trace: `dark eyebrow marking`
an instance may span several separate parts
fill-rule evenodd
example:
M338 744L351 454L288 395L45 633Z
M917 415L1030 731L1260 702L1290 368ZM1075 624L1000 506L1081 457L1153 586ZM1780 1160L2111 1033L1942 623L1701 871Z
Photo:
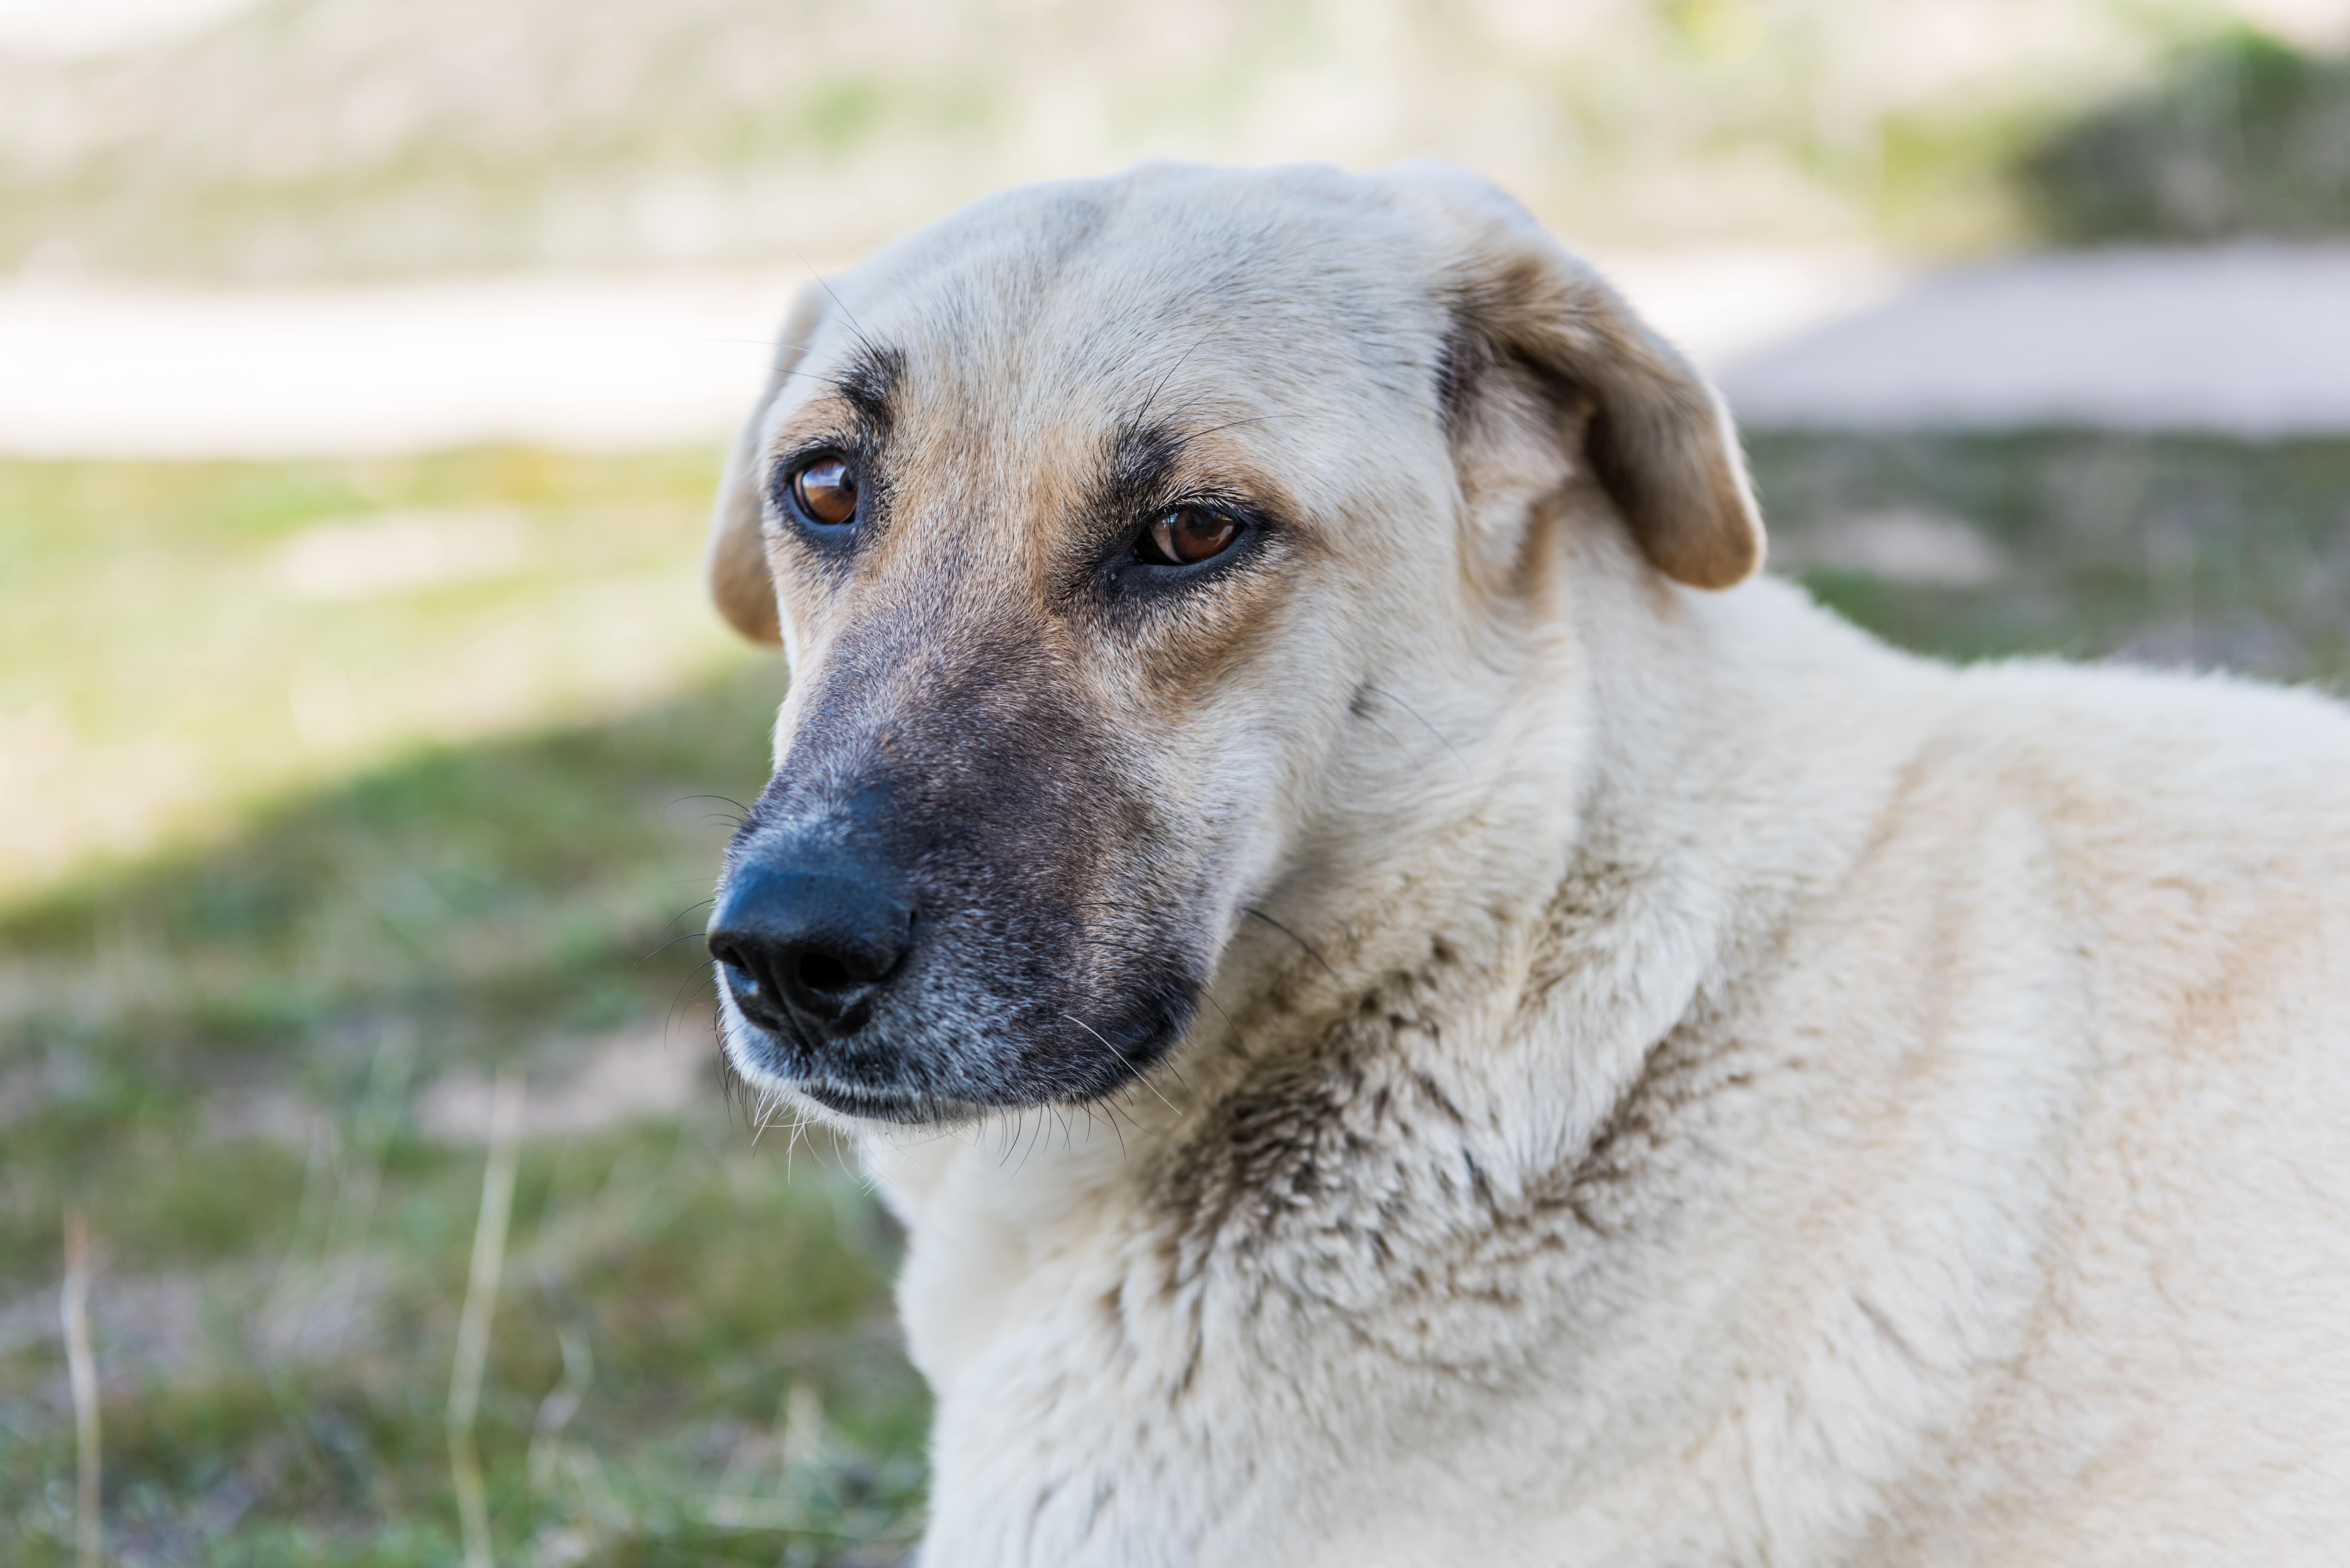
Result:
M1263 423L1284 416L1276 413L1231 420L1201 428L1187 429L1175 421L1155 421L1130 415L1114 429L1106 445L1106 458L1088 497L1095 515L1113 526L1121 526L1177 499L1177 491L1191 488L1179 484L1179 462L1191 443L1226 430ZM1224 485L1209 487L1221 501L1236 501Z
M1172 484L1178 456L1190 439L1167 424L1128 420L1113 431L1093 500L1098 516L1125 521L1160 503Z
M885 433L892 423L894 396L904 373L905 360L900 350L865 343L830 380L840 397L847 402L874 434Z

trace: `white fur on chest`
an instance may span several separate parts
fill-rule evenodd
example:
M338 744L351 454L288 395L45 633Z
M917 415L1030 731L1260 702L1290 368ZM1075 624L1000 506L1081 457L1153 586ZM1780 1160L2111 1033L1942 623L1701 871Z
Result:
M1954 1375L2009 1348L2045 1185L2017 1198L2026 1213L1969 1206L1970 1166L1995 1156L2032 1158L2063 1089L2002 1072L2020 1054L2061 1063L2065 1043L2027 1031L1968 1081L1940 1086L1950 1112L1912 1133L1922 1170L1885 1150L1880 1171L1823 1170L1773 1190L1774 1127L1864 1112L1783 1061L1724 1044L1721 1023L1675 1041L1690 1064L1641 1105L1578 1104L1568 1060L1639 1052L1649 1036L1636 1021L1615 1041L1566 1037L1555 1009L1532 1030L1412 1054L1413 1031L1376 1020L1359 1059L1304 1073L1294 1109L1276 1101L1238 1130L1241 1156L1145 1160L1156 1190L1122 1180L1135 1152L1105 1161L1106 1127L1057 1150L940 1146L880 1160L914 1227L902 1298L915 1354L941 1393L938 1563L1425 1562L1439 1532L1451 1557L1477 1521L1497 1526L1477 1561L1669 1561L1673 1542L1742 1529L1797 1548L1856 1532L1871 1489L1758 1490L1754 1432L1714 1429L1723 1412L1775 1430L1760 1440L1792 1467L1805 1449L1841 1444L1874 1454L1893 1473L1945 1388L1910 1359L1919 1344ZM1874 1300L1809 1301L1810 1258L1776 1267L1781 1226L1835 1231L1866 1259ZM1785 1294L1786 1336L1826 1335L1819 1346L1753 1343L1752 1288ZM1995 1318L1944 1313L1955 1276L1981 1306L1987 1279L2008 1282ZM1826 1364L1783 1379L1756 1374L1810 1348Z

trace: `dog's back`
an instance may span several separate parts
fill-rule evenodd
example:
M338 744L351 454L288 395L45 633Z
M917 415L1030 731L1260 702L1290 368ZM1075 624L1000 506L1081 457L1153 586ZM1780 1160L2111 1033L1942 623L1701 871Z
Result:
M2333 702L2230 680L2017 663L1950 674L1847 877L1791 922L1789 947L1730 1027L1777 1048L1754 1054L1795 1083L1764 1146L1819 1168L1777 1187L1788 1207L1753 1220L1822 1246L1791 1265L1804 1303L1772 1324L1752 1365L1811 1365L1814 1388L1840 1391L1777 1433L1788 1451L1837 1456L1829 1474L1908 1473L1875 1495L1865 1562L2328 1562L2350 1524L2350 1314L2329 1307L2350 1295L2350 717Z

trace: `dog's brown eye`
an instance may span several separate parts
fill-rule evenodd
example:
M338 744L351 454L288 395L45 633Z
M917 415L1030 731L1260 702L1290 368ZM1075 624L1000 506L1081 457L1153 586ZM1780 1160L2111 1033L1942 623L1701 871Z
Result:
M795 501L810 520L827 526L838 526L852 522L857 511L858 496L856 478L844 462L827 457L810 463L795 472L791 483Z
M1230 547L1241 530L1232 519L1193 507L1183 507L1164 514L1152 524L1146 537L1146 548L1158 564L1191 565L1211 558Z

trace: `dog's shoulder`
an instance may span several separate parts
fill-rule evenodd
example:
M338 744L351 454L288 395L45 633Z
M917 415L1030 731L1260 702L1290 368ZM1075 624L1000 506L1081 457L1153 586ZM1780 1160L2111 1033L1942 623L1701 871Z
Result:
M2219 1045L2230 1029L2214 1000L2223 994L2284 1006L2301 983L2326 985L2334 1009L2350 1004L2350 709L2316 693L2215 675L2183 676L2121 668L2022 663L1963 671L1939 745L1953 794L1971 795L1971 809L1947 814L1945 854L1964 854L1966 824L1991 821L2032 836L2046 866L2069 938L2094 963L2119 1024L2135 1013L2167 1018L2167 1027Z

